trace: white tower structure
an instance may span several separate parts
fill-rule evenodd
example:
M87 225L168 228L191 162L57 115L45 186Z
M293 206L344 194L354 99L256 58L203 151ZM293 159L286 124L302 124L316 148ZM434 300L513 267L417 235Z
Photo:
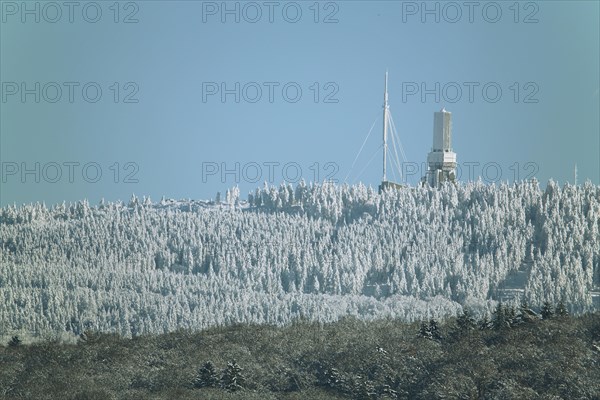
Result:
M452 152L451 140L452 132L451 113L444 109L434 113L433 146L431 151L428 155L428 170L425 179L428 184L433 187L437 187L442 183L447 181L454 182L456 174L456 153Z
M389 147L388 142L388 133L391 133L391 147L394 151L395 158L391 157L392 162L396 162L397 171L400 175L400 179L402 174L400 161L398 155L397 146L400 150L400 154L405 158L404 150L398 136L389 110L388 95L388 73L386 69L385 80L383 112L383 172L381 185L379 187L379 191L380 193L388 188L402 188L401 184L389 181L387 175L387 155Z
M386 69L385 80L384 100L383 109L383 173L382 182L387 182L387 175L386 171L387 163L387 147L388 149L387 140L388 118L389 107L388 100L388 73Z

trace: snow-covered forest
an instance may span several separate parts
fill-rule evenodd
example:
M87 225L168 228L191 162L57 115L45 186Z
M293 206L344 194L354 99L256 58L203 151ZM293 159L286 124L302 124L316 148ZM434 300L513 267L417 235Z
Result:
M127 203L103 203L92 207L85 201L48 207L38 204L0 208L0 336L22 331L37 335L68 331L79 333L86 329L119 333L126 336L245 322L285 324L297 318L330 322L349 314L365 319L395 317L409 321L458 314L464 305L480 313L492 308L495 300L527 302L533 306L564 301L573 312L582 312L597 306L600 277L600 185L560 186L551 180L543 191L535 180L507 185L461 184L435 189L425 187L391 190L382 194L364 186L338 186L331 183L266 186L241 201L237 187L227 192L222 202L161 200L157 203L134 197Z

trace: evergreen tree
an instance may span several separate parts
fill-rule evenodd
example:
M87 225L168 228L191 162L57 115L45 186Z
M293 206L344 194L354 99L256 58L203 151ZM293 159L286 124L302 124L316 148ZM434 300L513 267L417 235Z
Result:
M12 337L8 344L11 347L15 347L19 346L22 342L19 337L15 335L16 336L12 336Z
M442 338L441 333L439 329L439 326L436 320L432 318L429 323L429 331L431 335L431 338L435 340L441 340Z
M245 379L242 374L242 369L234 360L230 362L229 361L227 366L224 370L221 377L221 387L227 391L234 392L243 389L243 384L245 383Z
M354 382L352 393L353 399L360 400L371 400L377 398L377 393L374 384L369 380L360 376L357 376Z
M465 331L469 331L475 329L477 325L475 320L472 316L471 312L468 309L464 308L462 313L457 317L456 323L459 330L464 332Z
M194 386L198 388L205 387L217 387L219 381L215 367L212 362L208 361L199 369L194 382Z
M501 301L499 302L493 314L492 325L495 330L500 330L511 326L507 316L506 310Z
M323 375L324 379L324 383L328 388L333 389L339 392L344 393L348 393L352 391L352 386L348 384L346 377L335 368L329 368L325 370Z
M422 321L419 331L419 336L425 338L432 340L441 340L442 338L437 321L433 318L427 323L426 321Z
M430 339L433 337L432 336L429 324L425 321L422 321L420 325L419 332L419 336L425 338Z
M523 301L520 306L519 311L519 316L521 321L526 322L531 322L539 318L537 314L530 308L529 304L525 301Z
M505 317L510 326L511 326L518 323L519 321L516 310L513 304L510 306L506 306L505 309Z
M541 315L544 320L549 319L551 319L554 315L553 309L550 303L551 302L545 301L542 306L541 313Z
M479 322L479 330L486 330L490 328L491 324L487 312Z
M558 304L555 309L555 314L560 317L563 317L568 315L569 314L565 304L563 300L561 300Z

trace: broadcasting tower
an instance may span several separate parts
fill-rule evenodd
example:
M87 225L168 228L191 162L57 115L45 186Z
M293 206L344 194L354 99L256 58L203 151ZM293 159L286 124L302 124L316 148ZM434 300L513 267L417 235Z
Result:
M456 175L456 153L452 152L451 139L451 132L452 128L451 117L451 113L447 111L444 108L440 111L434 113L433 147L427 158L428 164L427 176L422 179L433 187L439 187L442 183L447 181L454 182Z

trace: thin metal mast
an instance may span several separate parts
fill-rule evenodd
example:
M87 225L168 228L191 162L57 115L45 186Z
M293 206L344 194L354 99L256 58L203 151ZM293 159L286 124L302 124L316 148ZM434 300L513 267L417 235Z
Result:
M577 186L577 177L578 179L577 172L577 164L575 164L574 171L574 185Z
M387 135L388 113L388 107L389 109L388 100L388 92L387 88L388 78L388 72L386 69L385 82L384 102L383 109L384 107L383 118L383 182L387 181L386 174L386 167L387 145Z

